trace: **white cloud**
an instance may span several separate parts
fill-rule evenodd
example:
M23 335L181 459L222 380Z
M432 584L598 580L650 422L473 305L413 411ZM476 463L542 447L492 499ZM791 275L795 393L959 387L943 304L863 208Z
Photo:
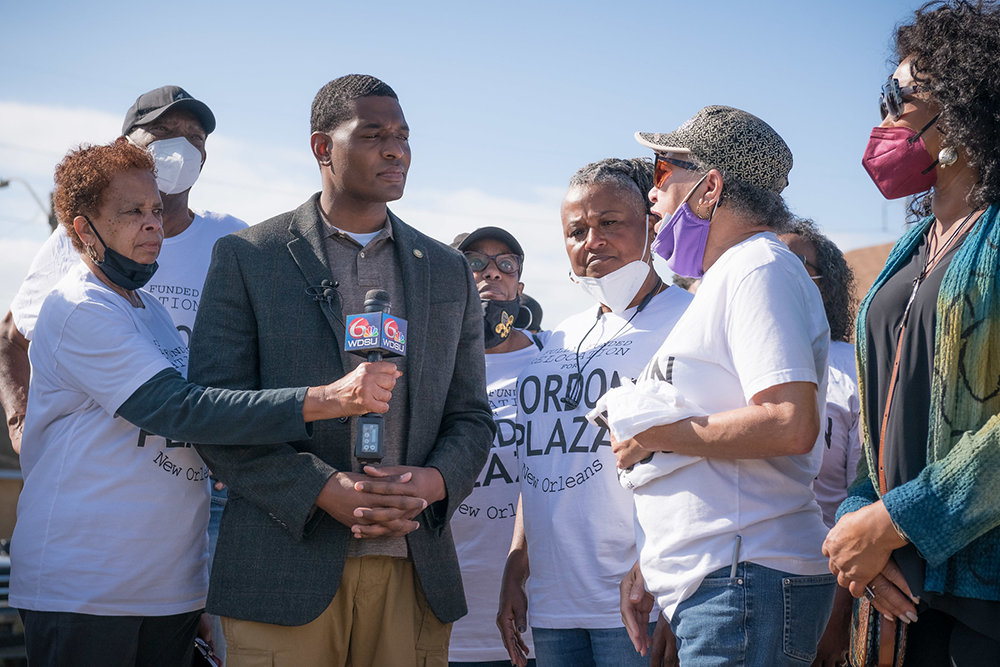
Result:
M47 208L52 187L52 176L55 165L69 149L81 143L97 143L112 140L120 131L121 119L99 111L64 107L25 104L0 100L0 170L0 179L22 179L23 182L13 181L9 187L0 189L0 238L45 238L47 218L29 193L25 181ZM0 284L0 294L5 290Z
M410 224L441 242L450 243L457 234L487 225L504 227L520 241L526 254L524 275L525 291L540 301L545 312L544 323L549 329L564 318L591 306L593 301L567 279L568 268L558 215L563 188L537 187L531 200L517 200L470 189L451 191L444 189L409 190L404 198L390 207ZM208 160L190 201L194 207L230 213L253 224L298 206L319 188L317 168L305 145L299 150L231 137L222 131L213 133L208 142ZM119 134L122 118L95 110L0 101L0 178L19 177L29 182L47 205L54 166L69 148L84 142L107 142ZM21 183L0 190L0 307L9 304L35 253L48 234L44 216ZM835 233L830 236L845 250L893 241L899 234L877 233ZM670 274L659 260L656 265L666 279Z
M467 189L451 192L442 189L408 192L404 198L391 206L403 219L432 237L449 244L456 234L490 224L506 228L522 243L527 256L523 278L527 292L540 301L545 311L544 323L551 328L561 319L591 305L589 298L567 280L568 262L564 253L558 215L562 189L539 187L531 201L520 201ZM298 206L320 187L316 165L306 149L296 150L237 139L217 131L208 140L208 160L190 201L194 207L230 213L252 224ZM47 205L54 166L69 149L83 142L108 142L120 133L121 118L95 110L0 101L0 179L16 176L27 180ZM48 234L44 216L22 185L14 183L0 191L0 306L9 304L35 253Z
M250 144L219 133L213 133L207 143L208 156L199 181L192 192L191 203L195 207L224 212L240 218L252 225L298 206L319 188L318 172L315 161L304 149L301 153L259 143Z
M452 192L438 191L424 191L410 192L391 208L406 221L424 233L444 243L451 243L457 234L485 226L499 226L510 232L521 244L525 252L525 267L522 277L526 292L539 301L544 311L543 325L550 329L563 319L592 305L593 301L568 279L569 266L564 247L558 210L564 191L554 188L537 188L533 201L513 200L469 189Z
M0 142L21 147L15 165L22 174L51 178L53 164L72 147L82 143L97 143L110 141L120 134L122 118L91 109L27 104L0 100L0 115L5 119L0 128Z

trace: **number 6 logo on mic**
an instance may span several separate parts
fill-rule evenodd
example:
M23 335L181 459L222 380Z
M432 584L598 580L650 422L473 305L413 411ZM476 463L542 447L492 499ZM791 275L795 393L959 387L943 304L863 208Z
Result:
M384 357L405 356L406 352L406 321L398 317L379 312L349 315L346 319L347 337L345 341L345 351L365 356L373 352L380 352Z
M399 344L405 344L405 339L399 325L397 319L386 315L383 319L384 333L385 337ZM405 332L405 322L403 325L403 329Z
M378 336L378 329L369 323L365 315L360 316L356 316L354 320L349 323L348 329L352 338L373 338Z

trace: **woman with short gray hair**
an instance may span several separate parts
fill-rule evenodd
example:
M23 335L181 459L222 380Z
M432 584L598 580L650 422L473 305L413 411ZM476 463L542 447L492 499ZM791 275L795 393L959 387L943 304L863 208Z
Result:
M760 118L731 107L709 106L669 134L636 134L639 142L655 151L655 184L648 194L659 222L653 248L676 274L703 280L694 299L636 384L608 392L606 404L622 484L634 492L639 560L622 585L622 613L636 649L643 652L652 646L641 622L654 603L663 610L655 637L666 641L675 635L679 660L686 667L714 664L809 665L830 613L836 584L820 551L827 530L810 485L820 468L822 450L816 444L825 404L829 332L820 294L801 262L774 234L787 230L792 219L781 196L792 165L792 154L780 136Z
M585 311L567 318L549 331L544 348L518 376L517 453L522 497L504 572L497 621L512 663L523 667L527 662L526 648L520 638L529 620L538 664L547 667L642 667L646 661L629 650L630 640L621 623L617 586L636 557L631 493L619 486L615 459L606 427L588 423L586 416L609 386L618 386L623 378L638 377L692 298L679 288L665 285L652 266L653 222L646 194L652 185L653 164L647 159L609 159L587 164L572 177L560 211L571 278L594 300ZM650 631L649 609L641 627Z

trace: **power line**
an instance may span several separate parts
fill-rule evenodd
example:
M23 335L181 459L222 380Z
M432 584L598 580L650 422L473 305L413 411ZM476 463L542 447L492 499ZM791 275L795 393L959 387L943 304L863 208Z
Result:
M29 147L12 144L8 144L4 142L0 142L0 148L4 148L41 155L56 157L60 157L65 154L52 151L42 150Z
M243 190L265 192L276 194L294 195L298 196L302 194L302 189L290 190L271 188L245 184L245 183L220 180L212 178L201 178L200 182L214 185ZM0 148L4 148L14 150L52 157L58 159L62 158L64 154L56 152L33 148L25 146L0 142Z
M33 225L37 223L37 220L31 220L33 219L14 217L0 214L0 220L8 222L23 223Z

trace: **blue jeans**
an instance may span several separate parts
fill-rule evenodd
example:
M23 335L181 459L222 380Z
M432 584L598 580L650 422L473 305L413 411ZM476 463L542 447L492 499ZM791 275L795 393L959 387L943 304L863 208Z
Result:
M786 573L744 561L737 566L737 577L729 578L730 566L725 567L709 574L692 596L680 604L670 624L677 639L680 664L686 667L770 667L810 665L815 657L818 642L824 631L832 609L837 579L831 574L803 576Z
M210 519L208 527L209 545L209 570L211 571L212 563L214 559L222 514L225 508L228 496L228 488L218 491L214 488L215 480L216 479L212 478L211 498L210 503Z
M649 667L649 657L643 657L635 650L624 626L608 629L549 629L532 626L532 636L538 667ZM648 630L651 636L655 628L655 623L650 623Z
M511 667L512 663L508 660L502 660L500 661L465 662L449 662L447 667ZM534 658L529 658L527 662L527 667L536 667L536 662Z

